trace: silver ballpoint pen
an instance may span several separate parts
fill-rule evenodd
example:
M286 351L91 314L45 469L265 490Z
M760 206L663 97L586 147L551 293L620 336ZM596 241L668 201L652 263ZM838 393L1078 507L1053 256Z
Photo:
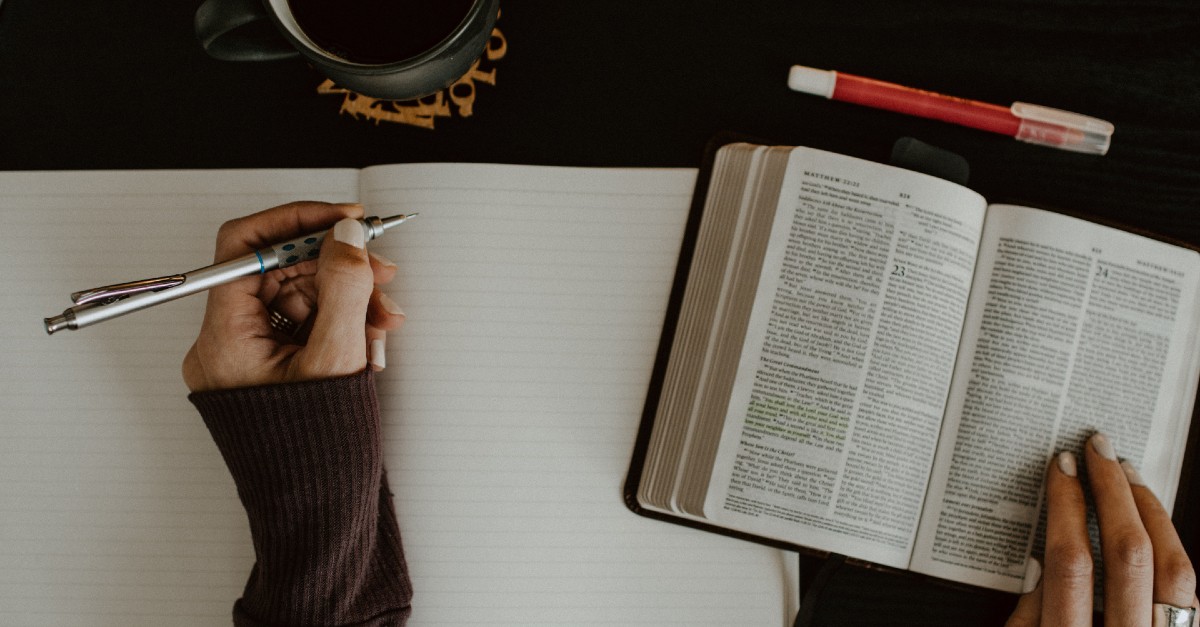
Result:
M44 319L46 333L51 334L64 329L75 330L155 305L209 289L244 277L294 265L317 257L324 237L329 231L322 231L257 250L246 256L183 273L105 286L73 293L70 298L74 304L60 315ZM386 231L418 215L412 213L383 218L373 216L362 219L366 242L378 238Z

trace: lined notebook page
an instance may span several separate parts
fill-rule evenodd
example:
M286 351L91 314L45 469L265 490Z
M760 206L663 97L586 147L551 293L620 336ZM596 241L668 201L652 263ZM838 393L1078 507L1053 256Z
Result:
M342 200L354 198L356 173L352 171L162 172L0 173L0 243L4 262L0 277L0 517L0 624L29 626L229 625L232 600L239 596L253 558L245 516L228 473L199 416L187 400L179 366L201 320L205 298L191 297L75 332L46 336L41 320L68 307L71 291L191 269L211 263L216 230L222 221L297 198Z
M371 214L420 211L422 216L372 245L402 267L389 293L407 310L408 321L389 341L388 368L380 379L388 468L416 592L412 625L654 624L783 625L796 582L782 575L781 552L634 516L623 507L620 492L649 376L694 175L691 171L574 170L505 166L436 165L375 167L362 175L361 192ZM180 380L179 364L200 322L204 298L189 298L76 332L46 338L40 320L63 309L72 290L208 264L216 228L223 220L296 198L343 200L354 195L356 173L347 171L0 173L0 216L7 264L1 278L0 329L6 349L0 367L0 625L226 625L254 557L234 487Z
M693 171L604 170L472 165L415 165L369 168L360 178L364 204L382 214L420 212L400 237L381 239L376 248L400 266L393 295L408 315L404 327L389 343L388 366L381 384L387 464L415 588L413 625L781 625L786 595L778 551L639 517L624 508L621 492L653 362L695 176Z

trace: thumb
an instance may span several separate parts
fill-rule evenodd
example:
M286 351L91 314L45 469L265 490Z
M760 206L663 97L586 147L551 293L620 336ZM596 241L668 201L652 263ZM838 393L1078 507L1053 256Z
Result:
M323 242L315 276L316 298L316 314L306 346L298 357L313 376L338 376L356 373L366 368L366 332L367 312L374 285L374 277L365 248L365 231L361 222L347 217L336 223Z

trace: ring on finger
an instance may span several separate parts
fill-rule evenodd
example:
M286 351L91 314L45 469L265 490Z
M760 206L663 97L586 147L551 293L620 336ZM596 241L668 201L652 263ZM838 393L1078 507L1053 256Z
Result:
M268 309L268 321L270 326L275 330L288 337L294 337L299 328L299 324L278 311L274 309Z
M1182 608L1177 606L1163 603L1154 603L1152 607L1153 623L1153 627L1192 627L1196 624L1197 608L1193 607Z

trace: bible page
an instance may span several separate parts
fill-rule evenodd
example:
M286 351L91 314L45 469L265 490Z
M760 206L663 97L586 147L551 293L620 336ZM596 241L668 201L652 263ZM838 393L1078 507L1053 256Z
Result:
M1019 591L1039 520L1044 473L1050 457L1059 450L1081 451L1084 440L1098 430L1110 435L1120 455L1132 461L1169 511L1176 489L1199 376L1196 334L1200 256L1196 252L1116 229L1036 209L999 205L990 207L963 342L912 569L930 574L1013 592Z
M966 188L923 174L817 150L798 148L790 156L755 300L705 508L705 516L727 526L897 567L907 566L936 441L966 305L984 213L984 199Z
M388 367L379 377L387 467L416 594L411 626L440 625L780 625L793 618L796 582L782 575L784 552L634 515L623 505L622 488L645 400L695 181L695 170L575 169L463 164L368 167L361 176L362 201L379 214L420 212L399 238L382 238L373 249L399 264L391 295L408 314L403 328L389 339Z

